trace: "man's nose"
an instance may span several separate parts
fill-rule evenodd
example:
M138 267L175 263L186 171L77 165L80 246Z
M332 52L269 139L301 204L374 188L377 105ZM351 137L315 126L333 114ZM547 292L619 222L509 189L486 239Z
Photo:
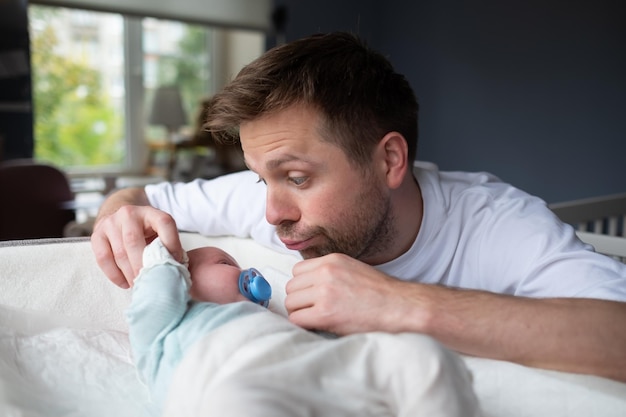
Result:
M278 225L286 221L294 222L299 220L299 211L292 196L288 192L268 186L266 197L266 218L269 223L273 225Z

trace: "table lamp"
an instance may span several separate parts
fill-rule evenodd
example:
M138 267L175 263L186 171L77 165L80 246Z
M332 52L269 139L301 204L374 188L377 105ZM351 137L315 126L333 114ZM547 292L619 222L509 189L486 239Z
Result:
M162 86L157 88L153 100L149 119L149 123L153 125L161 125L166 127L168 132L170 141L174 143L177 141L175 135L181 127L187 124L187 120L178 86Z

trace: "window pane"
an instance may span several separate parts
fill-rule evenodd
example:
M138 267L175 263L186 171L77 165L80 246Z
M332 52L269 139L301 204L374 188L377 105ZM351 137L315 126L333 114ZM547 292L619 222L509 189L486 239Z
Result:
M124 52L123 19L121 15L80 10L31 5L29 11L33 75L33 95L35 123L35 155L37 159L48 161L65 168L99 168L121 166L125 158L124 117L125 88L124 83Z
M200 102L207 95L210 78L209 67L210 69L208 42L211 30L206 27L179 22L149 18L144 18L143 23L144 74L144 86L145 108L150 116L154 102L156 88L167 86L176 86L180 93L187 122L177 128L186 127L185 132L187 136L194 125ZM148 125L146 131L147 139L151 141L161 141L169 139L166 128L148 117Z

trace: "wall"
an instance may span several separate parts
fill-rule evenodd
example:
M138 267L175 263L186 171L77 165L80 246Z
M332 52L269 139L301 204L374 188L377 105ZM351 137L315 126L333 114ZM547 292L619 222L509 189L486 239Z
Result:
M377 31L379 6L375 0L344 0L340 1L330 0L274 0L274 5L287 8L286 40L291 41L313 34L341 30L357 33L368 40L372 39L372 35Z
M287 41L315 32L341 29L360 33L373 46L388 56L399 72L406 74L415 90L420 104L420 138L418 158L435 162L444 170L485 170L551 202L622 192L626 192L626 30L624 8L619 1L600 0L590 1L529 0L522 2L435 0L408 2L399 0L330 2L325 0L275 1L288 7Z
M11 159L30 158L33 152L33 119L31 89L31 73L29 37L26 4L26 0L2 0L0 4L0 161Z
M242 68L253 60L260 56L265 50L266 46L264 33L257 31L251 31L235 29L216 28L213 30L212 49L212 79L214 84L211 89L216 92L233 79Z

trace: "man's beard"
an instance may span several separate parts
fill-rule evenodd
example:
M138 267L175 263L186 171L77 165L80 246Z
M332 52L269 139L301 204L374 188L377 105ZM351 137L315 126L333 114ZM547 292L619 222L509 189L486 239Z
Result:
M277 226L278 235L284 237L295 237L307 239L314 237L323 237L324 242L299 251L304 259L322 256L332 253L342 253L367 263L368 259L380 257L381 253L389 249L395 237L394 217L392 212L390 199L378 187L374 186L361 193L353 206L353 213L344 213L344 217L339 221L335 218L339 227L316 226L300 231L296 222L285 222Z

